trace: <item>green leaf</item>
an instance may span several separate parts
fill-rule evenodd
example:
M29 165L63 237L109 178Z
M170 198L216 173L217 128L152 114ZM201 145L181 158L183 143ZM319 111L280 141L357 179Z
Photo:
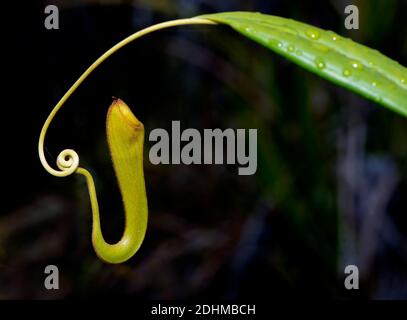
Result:
M375 50L338 35L331 31L327 31L313 26L290 19L258 13L244 12L228 12L204 15L198 17L227 25L249 38L259 43L310 71L322 77L359 94L384 106L402 115L407 117L407 69L395 61Z

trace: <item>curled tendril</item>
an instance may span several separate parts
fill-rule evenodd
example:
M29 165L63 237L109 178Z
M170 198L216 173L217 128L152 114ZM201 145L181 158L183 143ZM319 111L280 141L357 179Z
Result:
M85 79L105 60L118 50L134 40L154 31L174 26L193 24L217 24L210 20L196 17L194 18L173 20L148 27L131 35L115 45L96 60L77 80L54 107L45 122L40 133L38 145L38 152L41 163L47 172L56 177L65 177L75 173L82 175L86 178L93 216L92 241L97 255L103 260L110 263L120 263L130 258L138 249L144 237L147 220L147 206L144 185L144 178L142 170L142 151L141 156L137 154L138 167L135 177L139 177L143 181L134 184L131 176L115 163L115 156L113 159L117 175L122 177L119 181L119 186L121 190L126 214L126 226L121 240L115 244L109 244L104 241L101 231L99 217L99 209L94 182L91 174L85 169L80 167L80 159L78 153L72 149L65 149L59 153L56 163L58 170L48 164L44 151L44 143L47 131L55 116L67 100ZM120 101L115 101L116 109L108 109L117 111L109 113L115 118L111 122L117 132L123 131L127 126L121 124L117 125L117 121L132 121L127 124L128 129L125 134L133 134L137 127L142 127L125 104ZM144 138L144 131L135 135L138 141L137 150L142 150L142 142ZM132 202L125 200L132 197L132 193L138 193L142 196ZM142 222L142 226L138 230L135 224ZM116 114L125 114L124 118ZM137 217L137 209L141 212ZM111 139L117 139L111 134Z
M65 176L67 176L75 172L76 170L79 166L79 156L75 150L71 149L65 149L58 155L57 160L56 162L59 169L63 172Z
M215 24L217 23L207 19L199 18L189 18L187 19L181 19L160 23L141 30L129 36L118 43L101 56L84 72L59 101L50 113L43 126L39 137L38 150L40 161L46 171L52 175L58 177L66 177L76 172L79 167L79 155L72 149L66 149L60 152L57 159L57 166L59 170L52 168L48 163L45 156L44 145L45 137L50 124L57 113L72 94L87 77L103 62L114 53L129 43L143 36L155 31L175 26L193 24Z

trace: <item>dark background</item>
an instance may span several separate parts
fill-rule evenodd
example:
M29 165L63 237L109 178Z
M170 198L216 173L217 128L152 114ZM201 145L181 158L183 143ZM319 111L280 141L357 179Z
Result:
M258 128L258 170L255 176L238 176L236 167L216 165L151 165L146 152L145 173L149 205L149 226L144 244L132 259L121 265L106 265L96 257L91 244L91 214L86 187L81 177L55 178L43 170L37 155L38 136L42 125L54 105L76 79L98 56L132 32L162 21L214 12L244 10L284 16L332 30L378 50L407 66L407 44L406 1L352 1L360 10L360 30L347 31L343 26L346 1L212 1L208 0L150 1L61 1L18 1L2 6L2 105L1 110L2 204L0 214L0 299L54 299L74 297L116 296L142 299L237 298L263 299L274 297L349 299L407 299L407 222L405 197L407 193L407 120L373 103L313 75L225 27L217 26L184 26L157 32L127 46L104 63L75 93L55 119L48 133L46 144L49 161L52 165L61 149L73 148L79 152L81 164L94 173L101 208L103 233L110 242L119 241L123 227L123 210L107 148L104 129L106 113L114 95L125 100L145 126L147 135L154 128L170 128L172 120L180 120L183 128ZM60 290L48 291L43 286L45 265L56 264L60 271ZM360 273L360 290L344 290L344 267L350 264L358 265ZM56 4L60 11L60 30L46 30L44 9L47 4Z

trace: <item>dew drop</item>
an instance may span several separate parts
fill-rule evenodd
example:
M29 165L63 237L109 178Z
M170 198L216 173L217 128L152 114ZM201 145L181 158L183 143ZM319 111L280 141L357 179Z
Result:
M287 49L289 52L293 52L295 49L296 48L292 45L289 45Z
M270 39L269 42L271 46L280 48L282 47L282 43L279 41L275 39Z
M298 49L297 48L296 53L299 57L300 56L302 55L302 51Z
M381 103L382 101L382 97L378 96L375 96L374 99L376 102Z
M372 84L373 87L377 87L377 82L373 81Z
M337 41L338 39L338 35L332 31L330 31L328 32L330 36L332 41Z
M405 78L401 78L400 81L402 84L406 84L407 82Z
M347 77L351 76L351 71L347 69L345 69L343 70L343 74L346 78Z
M306 35L310 38L314 40L316 40L320 38L320 33L316 30L310 29L306 31Z
M326 66L326 65L323 59L319 58L318 57L315 61L316 65L318 68L319 69L321 70L325 68Z
M356 61L351 61L351 64L352 68L361 70L363 69L363 65L360 63Z

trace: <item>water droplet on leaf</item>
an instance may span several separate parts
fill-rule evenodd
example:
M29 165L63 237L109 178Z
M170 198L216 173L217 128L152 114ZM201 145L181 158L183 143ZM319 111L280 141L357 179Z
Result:
M351 66L355 69L363 70L361 69L363 69L363 65L360 63L356 61L351 61Z
M280 48L282 47L282 43L279 41L275 39L271 39L268 41L271 46Z
M347 69L345 69L343 70L343 74L345 77L349 77L351 75L351 71Z
M336 41L338 40L339 36L335 33L332 31L330 31L328 32L331 38L331 40Z
M317 67L322 70L323 69L327 66L326 65L323 59L319 58L318 57L315 61Z
M382 101L382 97L378 96L375 96L374 99L377 103L381 103Z
M311 29L310 29L306 31L306 35L310 38L314 40L316 40L320 38L320 34L317 30Z

